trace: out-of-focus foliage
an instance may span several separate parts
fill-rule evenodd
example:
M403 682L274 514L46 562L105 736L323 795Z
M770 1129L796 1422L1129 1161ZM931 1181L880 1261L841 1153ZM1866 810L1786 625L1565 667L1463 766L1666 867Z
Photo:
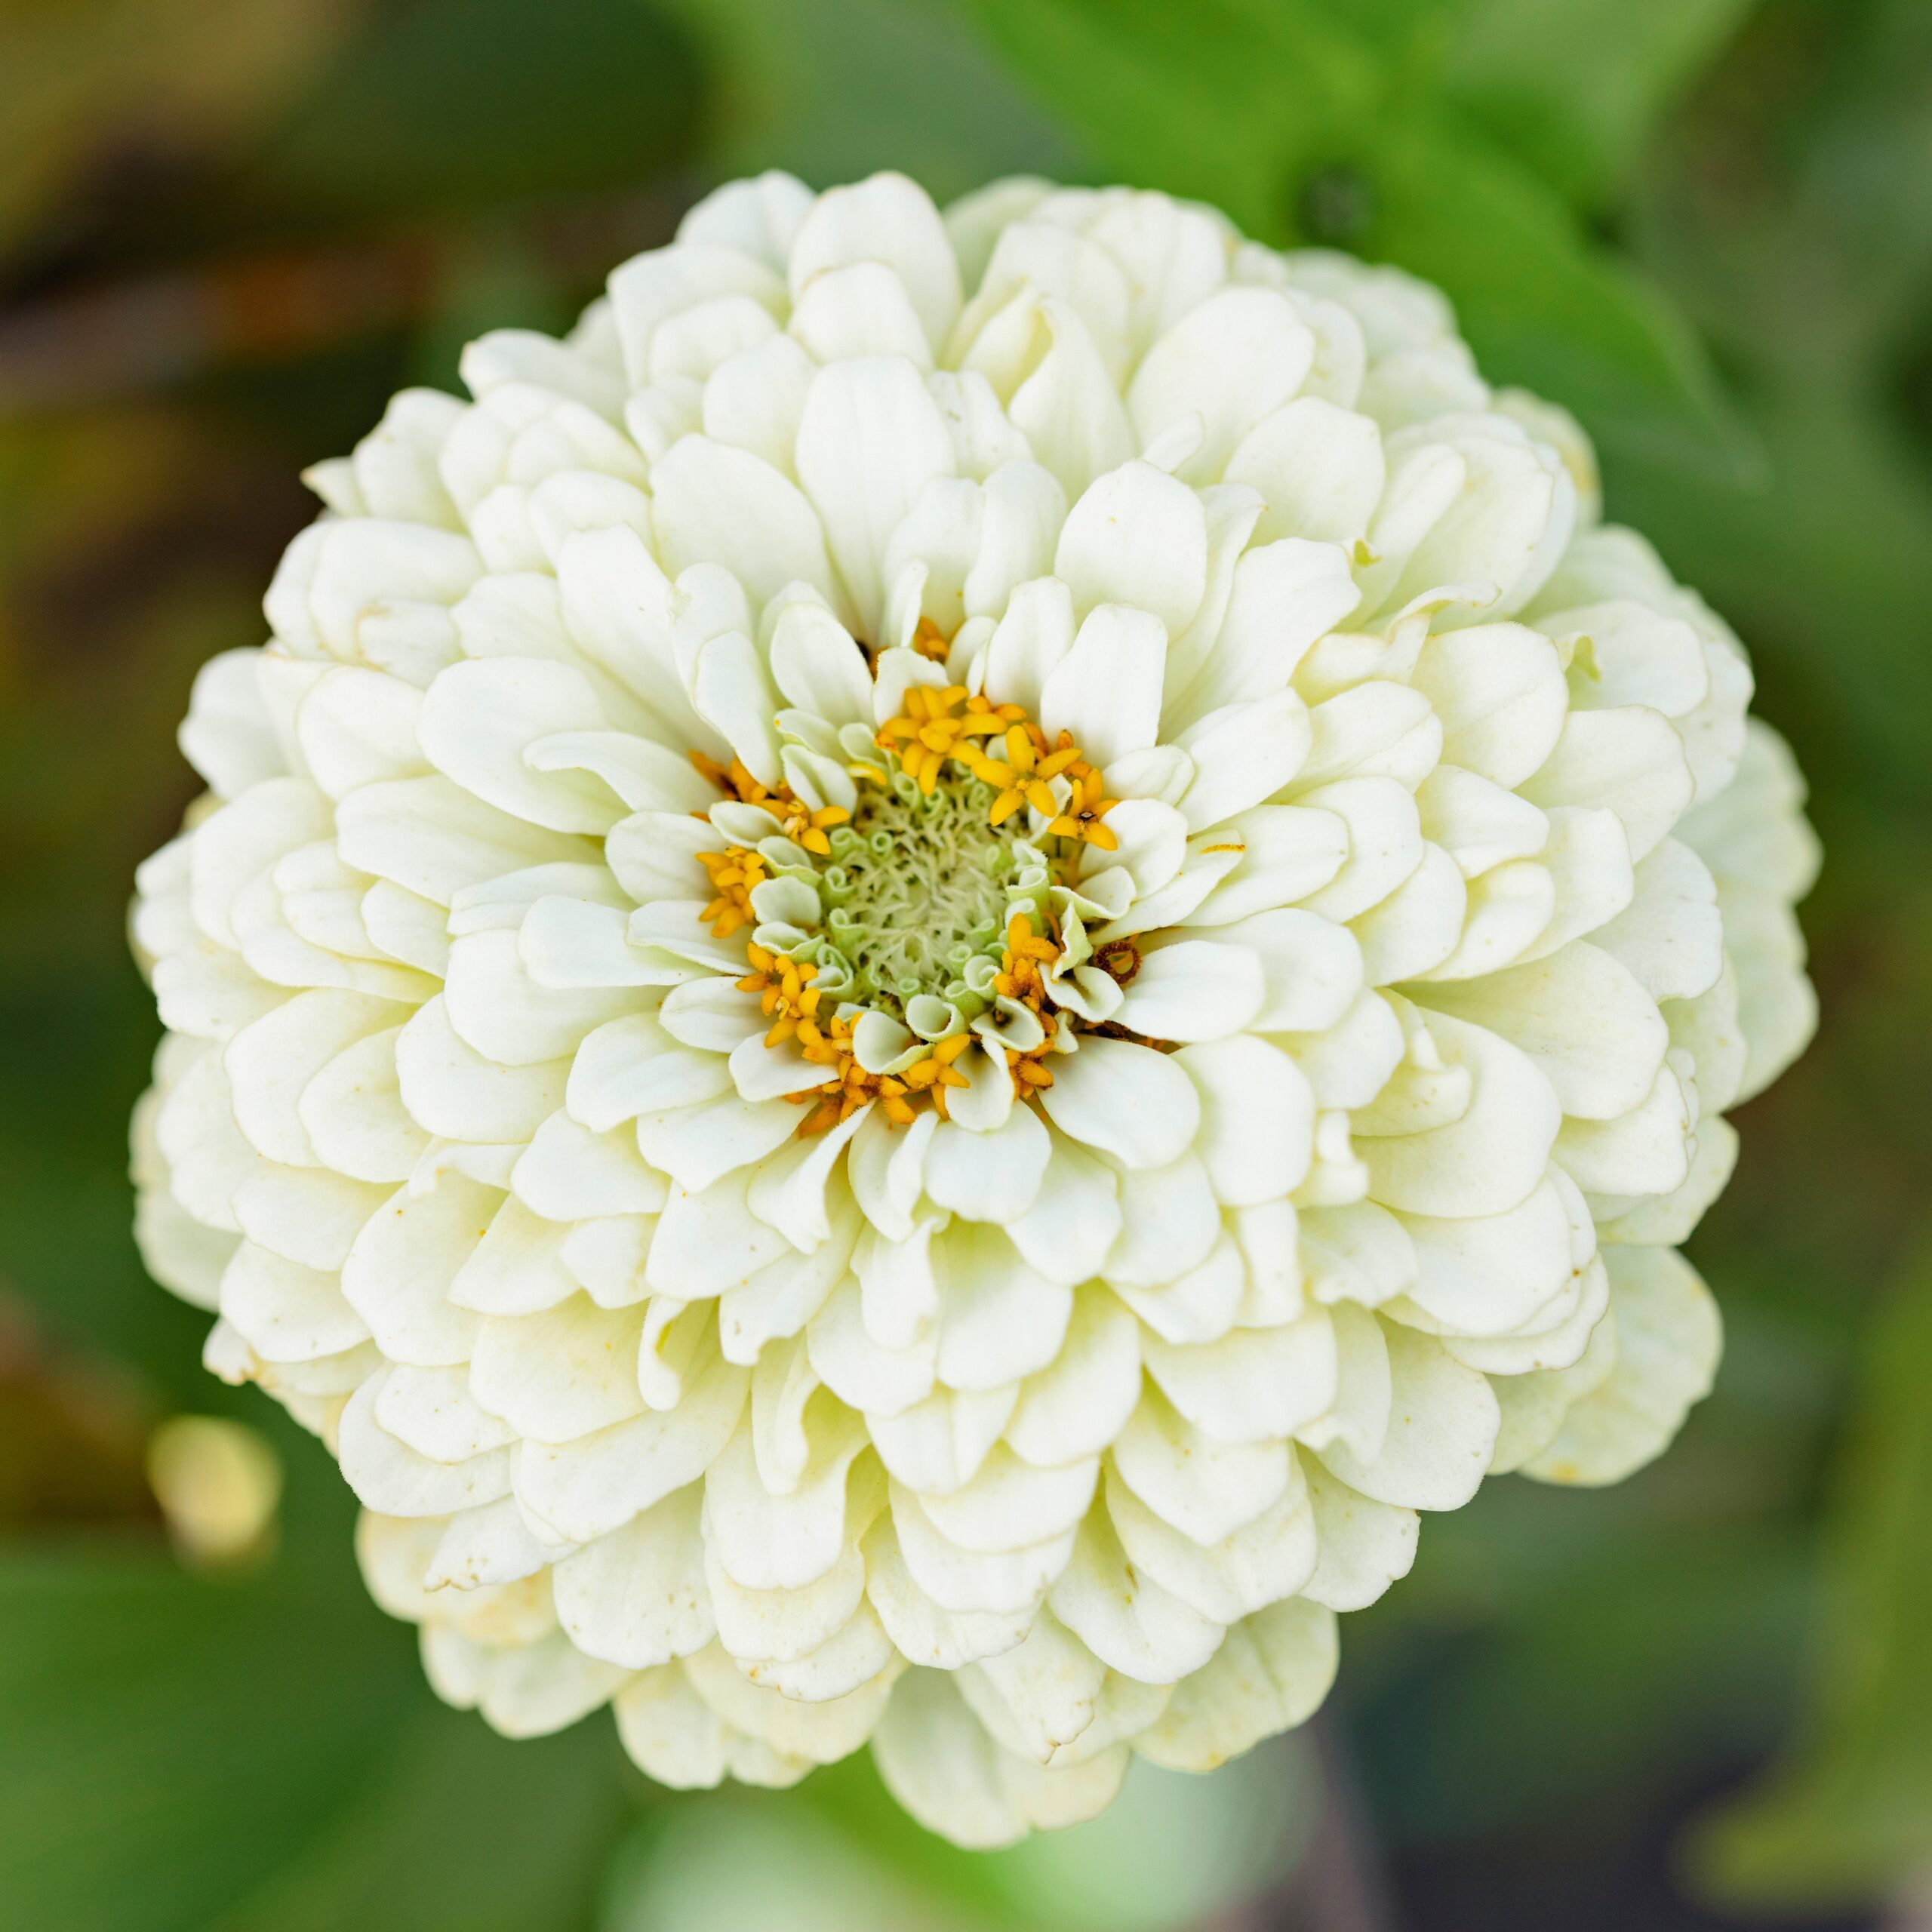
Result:
M1681 461L1737 470L1747 459L1694 338L1658 291L1588 238L1559 188L1523 165L1491 130L1514 118L1484 94L1467 57L1451 83L1444 51L1462 43L1464 9L1442 0L1380 0L1360 10L1307 0L1199 0L1183 9L1155 0L973 0L974 10L1048 97L1089 135L1108 174L1195 195L1222 206L1250 232L1269 241L1334 243L1413 269L1446 291L1485 370L1569 403L1601 437L1657 448ZM1639 94L1651 51L1681 35L1664 7L1623 8L1609 34L1623 49L1625 91ZM1560 118L1579 76L1566 66L1535 98L1541 118ZM1474 5L1472 33L1502 45L1515 38L1494 2ZM1497 84L1521 97L1532 88L1531 73L1512 60Z
M1890 1875L1932 1866L1932 1751L1925 1737L1932 1702L1932 1404L1926 1401L1926 1366L1932 1361L1932 1252L1918 1258L1869 1337L1854 1436L1838 1471L1839 1497L1826 1555L1833 1587L1829 1640L1806 1730L1793 1763L1767 1791L1714 1824L1701 1849L1712 1878L1729 1893L1771 1901L1857 1894Z
M1205 1785L1145 1777L1096 1826L987 1860L957 1854L908 1826L861 1761L787 1795L669 1800L625 1767L606 1721L514 1746L435 1703L402 1632L368 1605L349 1555L349 1503L319 1450L199 1368L200 1319L144 1281L128 1238L123 1124L156 1031L121 930L130 875L190 795L171 734L198 662L260 636L259 596L281 546L312 511L296 472L352 442L405 381L454 382L457 347L486 325L564 325L615 260L659 242L709 180L775 164L822 183L900 165L945 197L1003 171L1147 183L1214 201L1266 238L1343 245L1441 282L1489 371L1568 403L1598 440L1611 514L1642 527L1752 645L1764 710L1796 743L1829 860L1806 918L1825 1008L1818 1046L1745 1120L1743 1168L1693 1249L1727 1313L1723 1377L1669 1458L1619 1491L1569 1496L1509 1481L1427 1531L1410 1585L1347 1626L1337 1745L1364 1786L1355 1853L1388 1874L1404 1926L1709 1926L1671 1886L1663 1845L1701 1805L1687 1861L1706 1891L1744 1909L1882 1895L1932 1863L1931 1273L1914 1253L1927 1198L1932 666L1932 8L1913 0L26 0L0 14L0 1900L38 1932L396 1932L441 1924L512 1932L1099 1927L1151 1932L1218 1912L1335 1827L1303 1740ZM184 1571L143 1474L149 1429L182 1409L241 1417L268 1433L287 1478L273 1558ZM1303 1882L1298 1909L1329 1932L1345 1921Z

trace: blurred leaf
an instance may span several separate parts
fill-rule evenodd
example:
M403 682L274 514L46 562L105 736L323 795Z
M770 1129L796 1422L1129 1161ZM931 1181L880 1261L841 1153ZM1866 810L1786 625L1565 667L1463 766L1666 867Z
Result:
M472 1715L451 1711L418 1694L386 1761L375 1767L297 1860L209 1924L208 1932L408 1932L448 1925L469 1932L583 1932L591 1924L607 1855L634 1815L626 1786L638 1781L625 1766L610 1717L601 1713L553 1737L512 1741L495 1737Z
M0 1887L5 1922L54 1932L409 1932L446 1923L474 1932L582 1932L590 1923L604 1857L630 1820L634 1787L607 1715L551 1740L513 1743L494 1737L475 1715L444 1709L424 1684L411 1632L386 1619L368 1598L349 1551L354 1506L328 1457L255 1395L251 1415L283 1440L289 1487L280 1555L266 1571L211 1578L177 1568L155 1537L0 1549Z
M1032 171L1063 177L1081 172L1075 149L1067 135L940 0L660 0L708 52L716 75L717 112L707 143L711 165L724 176L780 165L821 186L891 167L913 175L942 200L960 195L1001 174Z
M389 14L352 45L251 173L254 194L383 215L478 206L647 179L681 150L694 125L702 80L685 41L639 0L549 0L537 11L518 0L420 0Z
M1383 107L1387 78L1374 51L1295 4L1275 5L1265 0L1200 0L1183 9L1150 0L964 0L999 47L1039 91L1090 140L1105 174L1214 202L1248 232L1266 238L1281 235L1303 177L1331 159L1346 130Z
M1520 383L1574 410L1601 445L1732 482L1757 472L1760 460L1697 340L1671 300L1634 267L1589 242L1555 192L1506 158L1450 128L1398 123L1358 150L1383 210L1364 238L1368 251L1433 281L1449 295L1479 364L1491 380Z
M178 1571L158 1550L149 1555L125 1550L14 1551L0 1567L0 1888L14 1921L42 1932L198 1932L220 1908L294 1855L350 1792L417 1697L409 1649L368 1607L285 1564L251 1582L205 1581Z
M1892 419L1872 406L1801 382L1778 382L1749 396L1751 421L1766 453L1767 482L1758 491L1735 491L1665 464L1632 463L1611 472L1611 488L1621 515L1654 537L1667 561L1735 623L1777 686L1772 719L1798 734L1801 758L1820 783L1827 814L1856 794L1881 812L1932 804L1932 763L1924 755L1924 719L1932 714L1932 652L1926 649L1926 614L1932 607L1932 469Z
M1840 1467L1828 1537L1835 1585L1835 1610L1809 1733L1771 1783L1714 1820L1700 1840L1700 1869L1715 1892L1737 1902L1857 1900L1881 1897L1932 1861L1932 1620L1926 1613L1932 1592L1932 1249L1911 1266L1869 1334L1867 1373Z
M1567 1557L1541 1581L1518 1578L1479 1622L1415 1643L1361 1688L1352 1727L1384 1828L1402 1840L1464 1838L1509 1830L1526 1834L1566 1813L1593 1813L1607 1834L1684 1771L1718 1754L1761 1751L1783 1714L1774 1694L1798 1650L1807 1606L1801 1546L1795 1538L1752 1529L1604 1529L1614 1519L1599 1512L1598 1526L1559 1525ZM1592 1498L1564 1495L1556 1503L1588 1510ZM1418 1605L1395 1603L1395 1620L1416 1616ZM1520 1567L1534 1552L1503 1546Z
M1495 140L1571 200L1595 203L1626 180L1657 118L1726 43L1757 0L1461 0L1445 38L1444 85Z
M1183 11L1150 0L968 0L998 42L1093 143L1106 169L1128 180L1211 200L1263 239L1337 242L1432 279L1448 294L1488 376L1526 384L1574 409L1595 434L1690 466L1735 476L1749 469L1751 453L1695 339L1660 292L1589 241L1558 192L1501 151L1431 89L1424 16L1407 46L1376 46L1351 32L1343 8L1260 0L1208 0ZM1338 201L1349 211L1341 223L1321 218Z
M1815 386L1822 382L1883 401L1897 357L1924 321L1932 271L1932 198L1923 189L1932 172L1932 11L1915 0L1828 8L1787 1L1763 8L1641 180L1628 227L1634 245L1683 291L1706 329L1734 356Z

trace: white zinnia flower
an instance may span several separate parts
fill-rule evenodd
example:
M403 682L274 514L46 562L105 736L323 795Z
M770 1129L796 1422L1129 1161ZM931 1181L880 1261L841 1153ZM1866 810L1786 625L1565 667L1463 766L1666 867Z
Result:
M266 599L272 639L205 668L182 741L211 792L141 872L134 931L169 1029L136 1126L141 1241L158 1278L217 1315L210 1366L262 1383L331 1445L365 1506L361 1558L383 1604L417 1623L437 1689L512 1734L549 1730L608 1702L636 1761L666 1783L786 1783L867 1743L908 1809L961 1843L991 1845L1105 1805L1131 1755L1204 1770L1309 1714L1334 1669L1335 1612L1368 1604L1411 1564L1419 1510L1457 1507L1492 1470L1600 1483L1655 1456L1712 1378L1718 1320L1679 1243L1727 1177L1736 1142L1721 1115L1795 1054L1813 1018L1792 905L1815 864L1789 755L1746 711L1752 676L1734 638L1631 534L1598 525L1589 449L1561 411L1484 386L1436 294L1393 271L1246 244L1217 215L1154 195L1004 183L946 214L896 175L819 195L774 174L713 194L665 247L625 264L568 341L505 331L466 352L471 402L408 392L351 457L312 472L329 511L292 544Z

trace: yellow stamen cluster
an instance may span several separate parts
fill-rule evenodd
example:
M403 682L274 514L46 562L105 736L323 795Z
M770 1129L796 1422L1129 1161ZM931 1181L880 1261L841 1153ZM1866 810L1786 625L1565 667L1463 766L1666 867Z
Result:
M787 1100L814 1106L798 1130L802 1137L826 1131L875 1099L890 1119L903 1126L912 1123L918 1099L928 1096L942 1118L946 1115L946 1091L968 1084L953 1064L971 1042L971 1035L958 1034L937 1044L928 1054L897 1075L872 1075L857 1062L852 1043L854 1022L837 1015L819 1020L822 992L810 983L817 977L817 964L775 954L753 943L746 949L752 973L737 983L740 989L758 994L761 1011L773 1022L764 1038L768 1048L795 1038L804 1060L836 1070L836 1084L787 1095Z
M1044 1011L1045 989L1041 969L1058 958L1060 947L1051 937L1035 936L1031 918L1017 911L1009 921L1001 970L992 983L995 992L1025 1005L1040 1020L1047 1036L1041 1045L1029 1054L1008 1048L1008 1060L1017 1096L1023 1100L1031 1092L1053 1084L1053 1075L1044 1063L1044 1056L1053 1048L1059 1021Z
M937 624L929 617L922 616L916 625L911 648L921 656L934 661L943 661L950 651L950 641Z
M694 751L688 754L694 765L701 774L739 801L764 808L780 820L785 835L808 851L823 857L829 854L829 829L849 820L852 814L843 807L830 806L814 811L782 783L774 789L765 786L735 757L728 767Z
M881 728L875 742L897 754L902 766L929 796L949 759L998 792L989 812L990 823L999 826L1026 804L1050 820L1050 834L1079 839L1104 851L1118 850L1118 837L1102 823L1117 801L1105 797L1102 774L1084 757L1066 731L1053 744L1019 705L999 705L958 685L946 687L911 686L904 695L905 711ZM1051 789L1051 780L1064 775L1072 792L1063 812ZM864 776L880 777L873 767L860 767Z
M703 918L711 928L714 937L724 938L756 918L750 902L751 891L768 876L763 859L757 852L732 846L722 852L698 854L697 859L706 870L715 897L703 910Z
M1103 821L1116 801L1105 796L1103 777L1064 731L1054 743L1020 705L1001 705L959 685L909 687L903 712L880 729L875 740L930 797L949 761L995 790L988 817L995 827L1028 805L1048 820L1048 833L1114 851L1119 841ZM944 1118L949 1091L968 1084L955 1063L972 1042L968 1033L949 1036L896 1075L872 1075L859 1064L852 1045L855 1020L833 1014L820 1020L817 968L749 943L743 990L757 993L769 1026L768 1047L794 1040L805 1060L835 1070L833 1084L786 1097L812 1108L798 1131L804 1136L826 1131L874 1100L896 1124L910 1124L922 1097ZM1021 1100L1054 1084L1044 1060L1057 1039L1059 1018L1047 1008L1044 972L1060 957L1059 940L1022 912L1011 918L994 991L1034 1013L1046 1037L1032 1053L1006 1050L1016 1094ZM726 765L694 752L694 766L728 795L771 811L795 844L822 856L829 854L829 831L852 816L841 807L812 811L785 786L765 786L736 758ZM734 846L699 855L715 894L703 915L719 938L755 921L750 894L768 874L758 852ZM920 620L913 647L929 658L943 657L947 641L931 620ZM850 768L857 774L883 785L886 771L863 762ZM1069 792L1063 808L1051 786L1063 777Z

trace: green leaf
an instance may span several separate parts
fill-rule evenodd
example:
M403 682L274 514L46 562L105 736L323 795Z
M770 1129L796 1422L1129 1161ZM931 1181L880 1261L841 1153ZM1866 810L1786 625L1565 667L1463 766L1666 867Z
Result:
M196 1578L130 1540L128 1547L14 1552L0 1567L0 1887L14 1921L42 1932L198 1932L222 1907L295 1853L349 1792L418 1698L409 1645L367 1606L294 1565L243 1581Z
M1803 1547L1792 1536L1708 1523L1695 1530L1616 1521L1617 1506L1572 1494L1557 1501L1595 1520L1552 1524L1561 1556L1540 1583L1527 1574L1510 1577L1479 1616L1450 1618L1438 1604L1431 1630L1413 1627L1429 1608L1395 1599L1378 1622L1411 1620L1405 1650L1380 1660L1354 1652L1354 1724L1380 1820L1397 1839L1472 1839L1505 1832L1529 1836L1564 1816L1635 1812L1661 1784L1702 1768L1714 1751L1764 1749L1781 1715L1775 1688L1789 1678L1809 1611ZM1428 1527L1438 1543L1475 1541L1459 1519ZM1429 1549L1426 1536L1422 1567L1437 1568L1447 1551ZM1534 1504L1516 1527L1555 1515ZM1518 1548L1510 1554L1526 1573L1536 1553Z
M913 175L940 198L950 198L1002 174L1034 172L1065 178L1083 171L1079 152L1063 127L990 56L953 10L936 0L660 0L706 52L717 80L717 98L707 146L710 165L726 177L777 165L823 186L890 167Z
M1924 1394L1932 1377L1932 1248L1909 1268L1870 1333L1866 1378L1840 1469L1829 1536L1836 1604L1809 1733L1770 1783L1711 1821L1698 1841L1700 1869L1712 1890L1736 1903L1825 1903L1881 1897L1932 1860L1932 1623L1925 1613L1932 1583L1932 1408Z
M1445 91L1502 146L1567 197L1580 203L1596 203L1626 181L1659 118L1727 43L1756 0L1568 0L1558 7L1545 0L1460 0L1444 43Z
M1327 161L1351 122L1380 110L1387 78L1373 50L1294 5L1262 5L1258 0L1196 0L1183 9L1152 0L964 0L1002 53L1091 144L1103 176L1213 202L1251 234L1271 239L1283 233L1303 174Z
M1275 241L1340 241L1368 257L1394 262L1438 284L1451 297L1488 377L1526 385L1572 408L1600 439L1736 478L1749 474L1753 456L1694 337L1661 293L1589 240L1561 196L1462 116L1432 78L1427 16L1406 34L1389 29L1390 8L1379 9L1383 45L1352 32L1342 8L1212 0L1180 10L1151 0L968 0L997 44L1090 141L1108 174L1212 202L1258 238ZM1346 232L1321 218L1337 201L1349 211Z
M281 1555L265 1571L210 1577L185 1573L146 1536L11 1549L0 1558L0 1894L5 1922L53 1932L410 1932L448 1923L472 1932L583 1932L592 1922L606 1856L634 1817L641 1780L626 1766L608 1714L552 1738L512 1743L437 1702L423 1680L411 1632L383 1616L367 1598L349 1550L353 1506L320 1446L297 1441L289 1454Z
M1766 481L1758 491L1736 491L1668 465L1634 462L1611 474L1611 493L1624 517L1655 537L1667 563L1722 610L1750 645L1772 700L1768 715L1794 734L1817 794L1820 817L1836 822L1854 804L1878 814L1890 837L1881 863L1909 866L1914 831L1902 811L1924 812L1932 796L1932 764L1924 757L1924 718L1932 713L1932 654L1924 648L1925 612L1932 608L1932 472L1893 417L1861 400L1782 380L1746 395L1752 427L1767 454Z
M548 0L538 14L518 0L423 0L423 5L380 13L259 162L251 183L257 195L380 215L486 206L512 198L569 192L648 179L682 149L694 123L700 79L686 42L638 0Z
M608 1855L635 1813L627 1788L641 1782L625 1767L611 1719L601 1713L553 1737L511 1741L495 1736L475 1717L418 1698L386 1762L376 1766L300 1857L209 1926L208 1932L408 1932L446 1924L469 1932L582 1932L592 1921Z
M1446 118L1389 125L1356 151L1377 211L1364 238L1364 250L1435 283L1448 295L1484 373L1494 380L1518 383L1572 409L1611 454L1635 453L1734 482L1757 478L1761 462L1695 336L1669 298L1632 265L1589 240L1554 190Z

